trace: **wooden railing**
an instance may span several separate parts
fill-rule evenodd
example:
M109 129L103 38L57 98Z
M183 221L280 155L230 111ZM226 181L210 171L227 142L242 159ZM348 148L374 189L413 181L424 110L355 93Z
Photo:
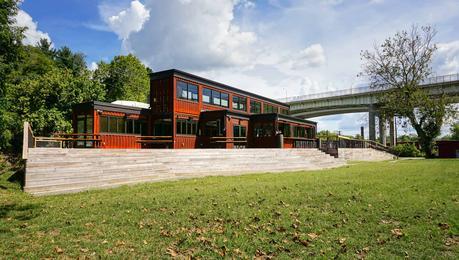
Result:
M136 142L139 143L146 144L150 144L167 143L173 143L173 137L171 136L137 136L136 138Z
M213 143L227 143L242 144L247 143L247 138L245 137L210 137L210 142Z
M370 148L394 154L393 150L389 147L375 141L370 140L356 139L344 136L338 136L336 137L330 138L326 140L320 140L320 144L319 148L323 151L327 153L336 157L338 154L338 148Z
M34 147L43 147L66 148L99 148L101 144L101 138L99 134L81 133L75 133L71 134L63 133L56 133L49 137L35 137L35 142Z
M31 148L35 147L35 138L31 127L29 123L25 121L23 125L23 144L22 159L28 159L28 149Z

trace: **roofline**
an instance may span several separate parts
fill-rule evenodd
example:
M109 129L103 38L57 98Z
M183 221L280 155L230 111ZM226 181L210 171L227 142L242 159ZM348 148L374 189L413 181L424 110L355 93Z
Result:
M274 113L267 113L265 114L253 114L250 116L255 117L269 117L274 119L279 120L279 119L288 121L296 123L300 123L311 124L316 126L317 124L317 122L312 121L303 119L301 118L290 116L282 114Z
M108 111L116 112L129 113L135 113L140 114L143 112L150 111L151 109L136 107L121 105L98 101L90 101L88 102L87 102L76 104L72 106L72 109L82 108L86 108L90 107L96 109L102 109Z
M273 103L281 106L290 107L290 105L273 99L269 98L253 93L233 87L225 84L208 79L186 72L176 69L163 70L165 71L154 72L150 74L150 79L158 79L163 78L169 76L180 76L188 78L188 79L197 81L201 83L209 85L213 87L219 88L224 90L228 90L245 95Z

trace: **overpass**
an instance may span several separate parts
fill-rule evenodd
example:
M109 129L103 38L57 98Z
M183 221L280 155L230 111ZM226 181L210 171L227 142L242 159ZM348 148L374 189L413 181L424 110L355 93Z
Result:
M323 116L350 113L369 112L369 140L376 140L376 129L375 125L376 121L378 100L378 94L385 92L388 89L380 89L367 87L361 87L321 93L284 98L279 100L290 104L290 115L302 118L309 118ZM438 95L444 93L450 96L454 96L459 103L459 73L450 75L440 76L429 78L421 82L420 86L428 89L431 95ZM385 136L386 121L379 120L380 143L386 144ZM389 119L390 133L391 139L390 144L395 143L395 126L394 119Z

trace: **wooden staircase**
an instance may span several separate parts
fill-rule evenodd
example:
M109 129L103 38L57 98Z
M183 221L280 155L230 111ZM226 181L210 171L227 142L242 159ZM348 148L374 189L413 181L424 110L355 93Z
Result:
M303 170L314 170L341 166L346 164L344 160L332 157L316 149L178 149L174 150L162 149L66 149L44 148L29 148L26 166L26 178L24 190L35 195L45 195L76 192L91 189L105 188L137 183L221 175L237 175L251 173L296 171Z

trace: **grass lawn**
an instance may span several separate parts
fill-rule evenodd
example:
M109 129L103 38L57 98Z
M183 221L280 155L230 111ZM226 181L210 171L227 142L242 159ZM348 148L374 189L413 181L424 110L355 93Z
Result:
M189 256L204 258L228 257L245 258L261 257L296 258L314 257L327 258L339 257L348 258L459 258L459 160L407 160L403 161L372 163L359 163L343 168L322 171L251 175L232 177L212 177L174 182L152 183L107 190L86 192L77 194L43 197L33 197L22 192L17 184L6 180L12 173L0 174L0 258L46 258L87 256L92 257L146 257L161 258Z

